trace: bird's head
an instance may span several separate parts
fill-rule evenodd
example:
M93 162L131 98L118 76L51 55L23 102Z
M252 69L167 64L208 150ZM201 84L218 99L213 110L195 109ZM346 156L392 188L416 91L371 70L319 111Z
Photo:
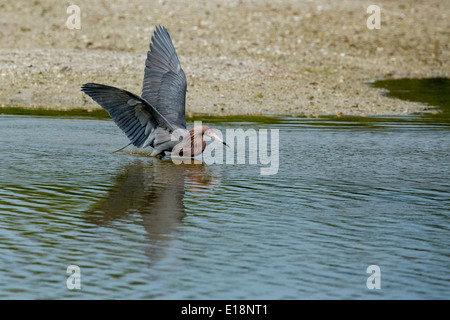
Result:
M230 146L219 137L217 135L210 127L206 126L202 126L202 134L207 136L211 138L220 142L228 147Z

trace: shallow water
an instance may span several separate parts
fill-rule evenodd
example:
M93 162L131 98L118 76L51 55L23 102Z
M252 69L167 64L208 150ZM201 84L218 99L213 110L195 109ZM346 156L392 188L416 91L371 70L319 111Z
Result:
M280 129L280 164L278 174L261 177L259 164L174 165L170 160L153 159L134 149L110 153L128 142L112 121L46 117L0 116L0 124L0 298L5 299L145 299L441 299L449 297L449 281L450 133L448 124L418 116L394 118L324 118L314 119L290 118L278 119L276 124L258 123L218 122L210 125L225 132L226 128ZM68 265L78 265L81 271L81 289L68 290L66 283ZM367 289L366 282L370 274L365 271L369 265L379 265L381 274L381 289Z

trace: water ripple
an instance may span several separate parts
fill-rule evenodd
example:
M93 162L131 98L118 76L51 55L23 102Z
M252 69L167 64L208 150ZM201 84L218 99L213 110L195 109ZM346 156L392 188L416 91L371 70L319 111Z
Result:
M280 129L281 144L279 172L273 176L260 176L260 165L195 165L175 166L171 161L151 159L134 150L113 154L108 152L127 142L110 121L17 117L9 117L7 122L0 118L0 152L7 160L0 163L0 298L75 298L249 299L280 299L443 298L450 294L446 282L450 257L448 231L450 148L449 131L442 126L414 126L383 122L341 125L333 120L291 120L271 127ZM382 291L372 291L366 288L366 268L373 264L379 265L382 273ZM82 291L67 290L67 265L78 264L82 271ZM25 128L34 127L40 134L31 140Z

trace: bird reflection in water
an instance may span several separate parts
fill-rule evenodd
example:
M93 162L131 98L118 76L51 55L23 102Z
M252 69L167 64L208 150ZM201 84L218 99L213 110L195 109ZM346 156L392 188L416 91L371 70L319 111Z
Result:
M164 249L169 243L185 215L183 200L186 190L194 195L206 194L221 182L216 176L210 176L206 173L204 164L175 164L171 161L155 159L144 161L138 160L128 165L122 174L118 176L112 189L105 198L94 205L90 211L89 220L97 225L102 226L116 220L123 219L132 214L140 213L139 223L145 228L148 244L145 250L151 264L161 259L164 254Z

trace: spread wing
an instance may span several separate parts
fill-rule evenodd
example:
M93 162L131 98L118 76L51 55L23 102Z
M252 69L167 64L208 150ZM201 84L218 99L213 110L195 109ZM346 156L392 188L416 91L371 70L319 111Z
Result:
M146 101L140 97L127 91L113 87L94 83L87 83L82 86L82 91L89 95L95 101L108 112L114 121L127 136L133 144L138 147L155 146L155 137L161 129L166 129L169 131L163 130L168 134L175 129L170 122Z
M160 112L172 124L177 127L186 128L185 111L185 100L187 83L185 75L182 69L170 37L165 27L156 27L147 56L143 84L142 97Z

